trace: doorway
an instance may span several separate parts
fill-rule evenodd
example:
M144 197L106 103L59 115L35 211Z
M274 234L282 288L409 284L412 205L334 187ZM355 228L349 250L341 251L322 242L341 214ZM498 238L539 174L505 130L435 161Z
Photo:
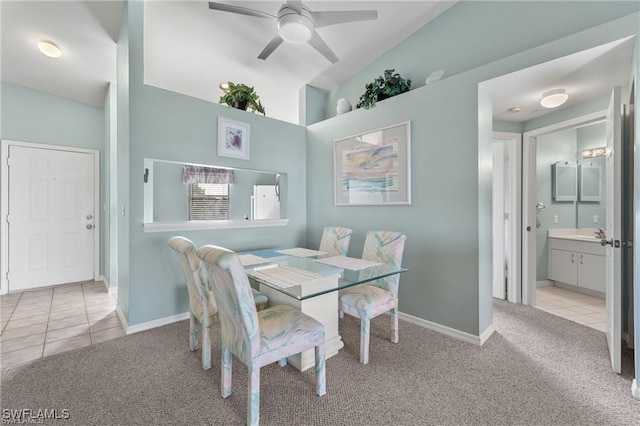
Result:
M2 141L2 164L7 166L2 168L2 219L2 255L0 293L4 293L66 283L99 279L99 152L95 150L13 141Z

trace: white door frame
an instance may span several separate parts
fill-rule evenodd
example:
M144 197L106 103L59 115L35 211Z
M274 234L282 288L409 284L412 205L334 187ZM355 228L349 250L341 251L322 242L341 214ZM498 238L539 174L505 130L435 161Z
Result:
M99 206L100 196L100 154L99 150L45 144L10 140L2 140L0 150L0 190L1 194L0 219L0 294L6 294L9 290L8 286L7 275L9 262L8 253L9 242L7 237L8 233L8 224L7 220L9 199L8 164L9 146L17 146L51 150L83 153L93 155L94 161L94 212L95 223L94 254L93 258L94 268L94 280L99 282L100 278L99 270L100 236L100 210Z
M505 207L509 214L509 225L507 231L508 248L502 247L508 251L498 255L504 258L505 253L509 261L509 266L507 276L507 301L514 303L520 303L521 299L521 223L521 169L522 147L522 134L518 133L500 132L493 132L493 140L500 140L505 141L504 147L509 159L509 170L504 170L504 175L509 181L508 194L494 194L491 196L503 196L506 204ZM494 222L498 213L494 212ZM502 215L502 211L498 214Z
M524 133L523 137L522 196L522 303L526 305L535 305L536 283L536 258L537 252L536 245L536 214L535 210L537 194L536 169L536 149L537 137L545 134L589 124L604 120L606 116L606 109L579 117L529 131Z

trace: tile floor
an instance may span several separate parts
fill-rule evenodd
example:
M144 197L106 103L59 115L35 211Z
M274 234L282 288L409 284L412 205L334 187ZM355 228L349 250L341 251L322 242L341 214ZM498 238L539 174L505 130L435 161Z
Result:
M606 331L606 314L605 299L598 298L552 286L550 287L541 287L536 289L536 307L550 313L604 332Z
M0 367L6 367L123 336L124 330L115 309L117 299L106 291L105 285L101 282L88 281L0 295Z

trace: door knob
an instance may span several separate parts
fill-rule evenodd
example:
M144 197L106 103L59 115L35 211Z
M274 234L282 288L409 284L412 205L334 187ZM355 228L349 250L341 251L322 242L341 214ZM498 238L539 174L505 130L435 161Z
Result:
M611 245L613 246L613 239L607 240L608 239L603 239L602 238L601 243L602 246Z
M88 224L87 223L86 228L89 230L93 229L93 225L92 224Z

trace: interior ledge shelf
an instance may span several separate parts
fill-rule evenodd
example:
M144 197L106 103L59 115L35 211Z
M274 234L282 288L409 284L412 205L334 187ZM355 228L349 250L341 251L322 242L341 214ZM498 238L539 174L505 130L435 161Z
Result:
M143 230L145 233L158 232L183 231L197 230L220 229L249 228L286 226L290 219L266 219L264 220L228 220L206 221L161 222L155 223L143 223Z

